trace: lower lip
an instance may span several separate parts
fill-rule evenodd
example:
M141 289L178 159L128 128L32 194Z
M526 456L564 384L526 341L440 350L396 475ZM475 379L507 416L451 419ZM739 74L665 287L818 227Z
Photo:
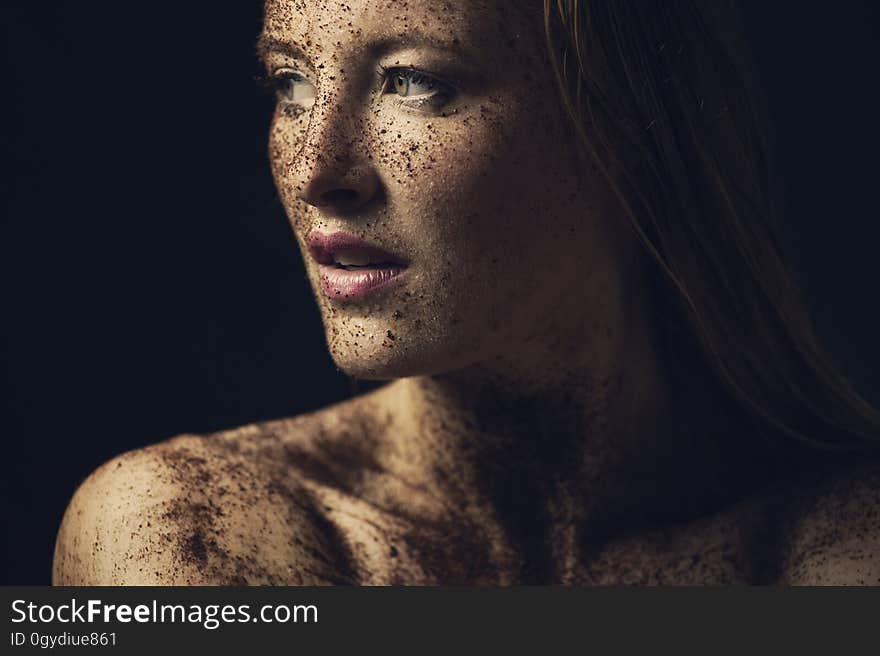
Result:
M344 300L359 299L379 290L398 280L405 271L405 267L372 268L366 269L349 270L323 264L318 266L323 291L330 299Z

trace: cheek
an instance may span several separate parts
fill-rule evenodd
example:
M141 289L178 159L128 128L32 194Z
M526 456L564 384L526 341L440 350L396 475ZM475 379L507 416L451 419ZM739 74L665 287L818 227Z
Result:
M479 279L498 284L497 277L485 273L485 269L515 268L522 275L523 264L546 262L562 238L570 241L574 232L584 224L584 213L589 211L589 200L573 161L563 149L558 123L525 105L514 112L508 108L515 104L498 100L476 106L463 115L428 121L408 137L405 130L380 160L386 171L385 178L393 187L388 199L393 205L391 215L402 219L411 242L453 260L457 269L476 267L484 270Z
M272 175L281 200L294 227L298 228L302 226L305 215L305 204L297 199L297 183L292 174L295 158L299 155L307 127L307 113L296 114L280 106L276 111L270 128L268 152Z
M512 101L486 104L465 116L433 121L431 130L399 140L400 147L388 152L385 162L394 187L388 198L396 205L390 214L408 232L406 241L419 249L425 272L426 308L452 330L462 349L471 349L477 339L487 350L529 330L531 326L562 321L559 312L573 321L595 303L589 279L613 265L613 250L606 226L612 211L598 171L581 166L562 131L566 123L534 106L511 112Z
M381 176L389 188L388 200L391 215L400 221L412 237L419 236L447 240L466 231L470 243L493 222L504 202L502 178L510 172L511 163L504 160L512 154L508 126L484 113L471 110L461 116L412 119L397 117L384 125L381 131L382 144L375 162Z

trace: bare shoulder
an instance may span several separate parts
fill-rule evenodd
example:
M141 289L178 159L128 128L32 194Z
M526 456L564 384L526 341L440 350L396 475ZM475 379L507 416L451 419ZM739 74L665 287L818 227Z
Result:
M843 469L800 491L792 506L793 510L788 519L789 526L783 582L792 585L880 585L880 464L874 463Z
M360 404L351 402L299 417L257 424L209 435L186 435L116 457L92 473L78 489L68 507L56 540L53 580L58 585L224 585L255 584L316 585L348 582L349 575L332 526L326 521L312 493L306 473L291 464L300 461L319 463L325 459L316 455L333 443L341 417Z

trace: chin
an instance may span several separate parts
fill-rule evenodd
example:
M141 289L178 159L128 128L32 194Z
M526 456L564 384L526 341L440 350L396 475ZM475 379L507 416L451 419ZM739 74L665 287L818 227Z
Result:
M352 345L339 342L328 341L329 352L336 366L350 377L366 380L389 380L431 373L430 361L423 357L414 356L394 346L388 346L387 338L376 344L372 343Z
M366 380L390 380L415 376L441 374L463 367L466 363L462 357L456 357L449 345L437 340L418 340L389 324L376 327L374 331L361 331L356 338L345 339L331 331L327 332L327 343L330 354L337 367L351 377Z
M329 348L331 357L338 368L350 377L365 380L390 380L413 375L408 367L403 366L399 363L391 361L384 354L358 351L354 352L346 348L335 348L332 344Z

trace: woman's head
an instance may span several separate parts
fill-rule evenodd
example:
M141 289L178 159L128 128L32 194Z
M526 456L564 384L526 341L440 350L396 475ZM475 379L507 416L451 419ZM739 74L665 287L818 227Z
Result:
M318 298L332 355L340 367L356 377L384 378L437 373L483 364L611 369L633 343L645 345L657 330L676 351L695 352L738 405L773 431L834 443L876 433L878 420L829 364L815 340L778 240L761 114L732 2L543 0L450 2L377 0L268 0L261 52L280 93L269 147L274 174ZM374 263L373 271L340 271L333 258L354 264ZM366 280L387 282L365 294L356 293ZM357 238L382 250L359 248L338 233Z
M489 361L527 360L554 349L560 362L605 357L629 299L636 298L631 273L633 237L626 235L619 207L599 171L579 155L545 47L541 3L358 0L349 2L270 0L261 46L269 74L278 80L279 102L271 134L271 157L276 181L302 250L321 310L332 355L340 367L357 377L386 378L443 372ZM358 263L358 252L338 235L347 234L388 252L363 258L394 263L387 272L341 271L332 259ZM402 274L367 294L356 294L345 277L391 276L405 264Z

